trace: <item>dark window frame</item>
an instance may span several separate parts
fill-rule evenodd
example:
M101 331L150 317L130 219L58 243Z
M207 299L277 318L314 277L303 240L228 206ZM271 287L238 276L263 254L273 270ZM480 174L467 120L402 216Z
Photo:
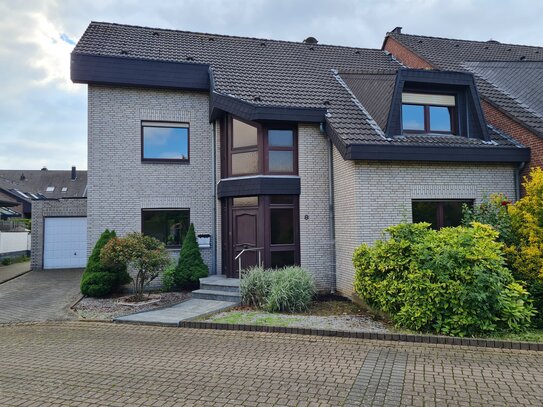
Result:
M287 175L297 176L299 171L298 162L298 126L284 123L272 124L264 124L248 121L235 116L229 115L226 125L227 133L226 142L226 164L225 166L227 177L240 177L260 175ZM233 119L257 128L257 146L233 148ZM258 164L258 171L253 173L233 174L232 169L232 156L237 153L253 152L257 150ZM275 172L269 171L269 151L292 151L293 155L293 172ZM269 130L288 130L292 131L293 137L293 146L289 147L269 146L268 137Z
M163 121L147 120L140 120L140 130L141 136L140 140L141 154L141 162L150 163L186 163L186 164L190 163L190 123L186 122ZM144 127L175 128L187 128L187 159L165 158L146 158L144 154ZM175 127L169 126L166 124L178 124L184 126ZM144 125L144 123L154 123L151 125Z
M189 208L141 208L141 233L144 234L144 218L143 216L144 212L149 212L172 211L184 211L188 212L188 218L187 231L190 226L191 222L190 218L191 212ZM179 244L172 245L167 243L168 242L163 242L167 249L180 249L183 243L181 237Z
M471 199L412 199L411 204L412 219L414 222L414 203L425 202L437 204L436 211L436 222L435 229L438 230L446 226L444 224L445 217L444 214L444 208L445 204L449 203L453 203L468 204L469 206L473 206L475 200Z
M402 93L410 93L429 94L449 96L454 96L455 100L455 106L448 106L432 104L410 103L404 103L400 100L400 123L403 134L433 134L454 135L458 135L459 123L459 118L457 106L458 106L458 94L455 92L442 92L414 91L407 88L402 91ZM403 105L416 106L422 106L424 109L424 130L404 129L403 124ZM451 124L451 131L446 131L432 130L430 124L430 107L445 107L449 109L449 112Z

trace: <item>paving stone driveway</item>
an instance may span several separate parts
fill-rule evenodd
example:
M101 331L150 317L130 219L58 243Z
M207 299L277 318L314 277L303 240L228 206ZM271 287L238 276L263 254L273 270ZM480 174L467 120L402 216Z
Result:
M541 406L543 402L543 352L455 347L450 346L250 332L202 330L101 323L65 322L0 327L0 403L4 406L26 405L131 406L223 405L278 406L447 406Z
M0 285L0 323L35 321L60 320L73 319L74 315L69 311L69 306L79 298L79 284L83 270L45 270L43 271L32 271Z

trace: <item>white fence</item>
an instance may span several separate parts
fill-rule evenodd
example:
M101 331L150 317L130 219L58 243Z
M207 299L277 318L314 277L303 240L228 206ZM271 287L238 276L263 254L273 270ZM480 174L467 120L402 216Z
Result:
M31 247L31 233L24 231L26 232L0 232L0 255L3 254L18 252L30 251Z

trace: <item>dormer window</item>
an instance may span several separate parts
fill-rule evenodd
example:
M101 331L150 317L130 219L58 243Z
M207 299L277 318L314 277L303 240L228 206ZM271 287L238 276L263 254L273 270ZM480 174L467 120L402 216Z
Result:
M431 94L402 92L402 128L404 133L419 133L456 134L457 125L456 110L456 100L455 95Z

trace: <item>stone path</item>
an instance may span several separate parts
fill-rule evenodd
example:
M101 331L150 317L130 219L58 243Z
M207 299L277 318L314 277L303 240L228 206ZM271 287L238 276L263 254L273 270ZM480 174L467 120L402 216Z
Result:
M487 349L429 344L388 342L332 337L321 337L251 332L204 330L102 323L65 322L27 325L12 325L0 327L0 398L2 406L40 405L65 406L307 406L539 406L543 405L543 353L531 351Z
M24 322L73 319L75 315L68 309L80 296L79 286L82 273L82 270L46 270L42 271L32 271L0 285L0 323Z
M119 322L160 325L167 325L178 326L179 322L187 320L224 310L239 304L235 302L213 300L197 299L190 299L179 304L165 308L157 310L141 312L125 316L115 318L114 321Z
M0 266L0 284L1 284L19 276L26 273L26 272L30 271L30 262L25 262L17 263L5 266Z

